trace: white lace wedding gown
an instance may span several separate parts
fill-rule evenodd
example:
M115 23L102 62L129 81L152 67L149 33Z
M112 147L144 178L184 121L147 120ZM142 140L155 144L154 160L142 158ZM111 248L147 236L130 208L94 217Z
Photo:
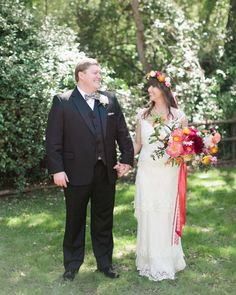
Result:
M140 275L148 277L150 280L159 281L165 279L175 279L175 273L185 268L185 262L180 239L177 245L173 242L173 221L176 201L178 180L178 173L179 169L177 166L165 165L168 156L166 155L162 158L153 160L151 156L152 152L156 149L158 142L150 145L149 138L154 130L152 124L142 117L143 110L138 115L141 127L141 139L142 147L139 158L136 180L135 209L135 216L138 222L136 256L136 265ZM176 120L180 123L185 115L182 111L177 110L177 116ZM174 120L170 120L168 125L173 124Z

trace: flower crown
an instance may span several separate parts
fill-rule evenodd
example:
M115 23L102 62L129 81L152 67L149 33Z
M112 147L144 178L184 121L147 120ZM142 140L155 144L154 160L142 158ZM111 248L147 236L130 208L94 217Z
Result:
M151 78L156 78L159 82L164 83L166 87L171 87L170 77L166 77L162 72L158 71L152 71L154 70L150 71L147 75L147 80L149 80Z

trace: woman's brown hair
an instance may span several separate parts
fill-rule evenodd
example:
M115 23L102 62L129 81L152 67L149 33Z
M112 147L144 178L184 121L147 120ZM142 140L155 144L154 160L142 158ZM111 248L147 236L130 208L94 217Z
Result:
M147 88L149 88L151 86L156 87L161 90L162 93L168 109L168 115L166 116L172 115L173 118L173 115L171 111L171 107L175 108L177 109L178 107L175 99L169 87L166 86L164 82L160 82L156 77L150 77L147 83ZM153 102L151 102L151 104L147 110L143 113L143 117L144 119L148 117L151 113L151 112L154 107L155 103Z

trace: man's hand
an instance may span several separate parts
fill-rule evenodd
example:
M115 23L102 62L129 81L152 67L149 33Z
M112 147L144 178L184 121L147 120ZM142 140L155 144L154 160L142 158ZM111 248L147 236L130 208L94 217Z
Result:
M130 165L122 163L119 163L119 162L113 167L116 171L117 169L117 174L119 178L123 176L128 174L130 167Z
M67 188L67 182L69 182L68 178L65 172L58 172L60 173L55 173L53 176L54 183L58 186Z

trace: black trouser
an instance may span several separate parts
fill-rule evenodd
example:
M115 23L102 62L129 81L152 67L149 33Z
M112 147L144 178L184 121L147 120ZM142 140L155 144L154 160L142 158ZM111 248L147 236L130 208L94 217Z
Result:
M93 250L97 263L98 268L101 269L111 266L112 262L113 242L112 230L113 224L113 215L115 192L115 183L109 183L108 180L106 168L102 161L98 161L94 169L94 175L93 182L88 185L76 186L68 185L68 187L64 189L66 205L66 222L63 246L64 260L64 265L65 269L79 269L84 260L85 244L86 213L89 200L91 200L91 235Z

